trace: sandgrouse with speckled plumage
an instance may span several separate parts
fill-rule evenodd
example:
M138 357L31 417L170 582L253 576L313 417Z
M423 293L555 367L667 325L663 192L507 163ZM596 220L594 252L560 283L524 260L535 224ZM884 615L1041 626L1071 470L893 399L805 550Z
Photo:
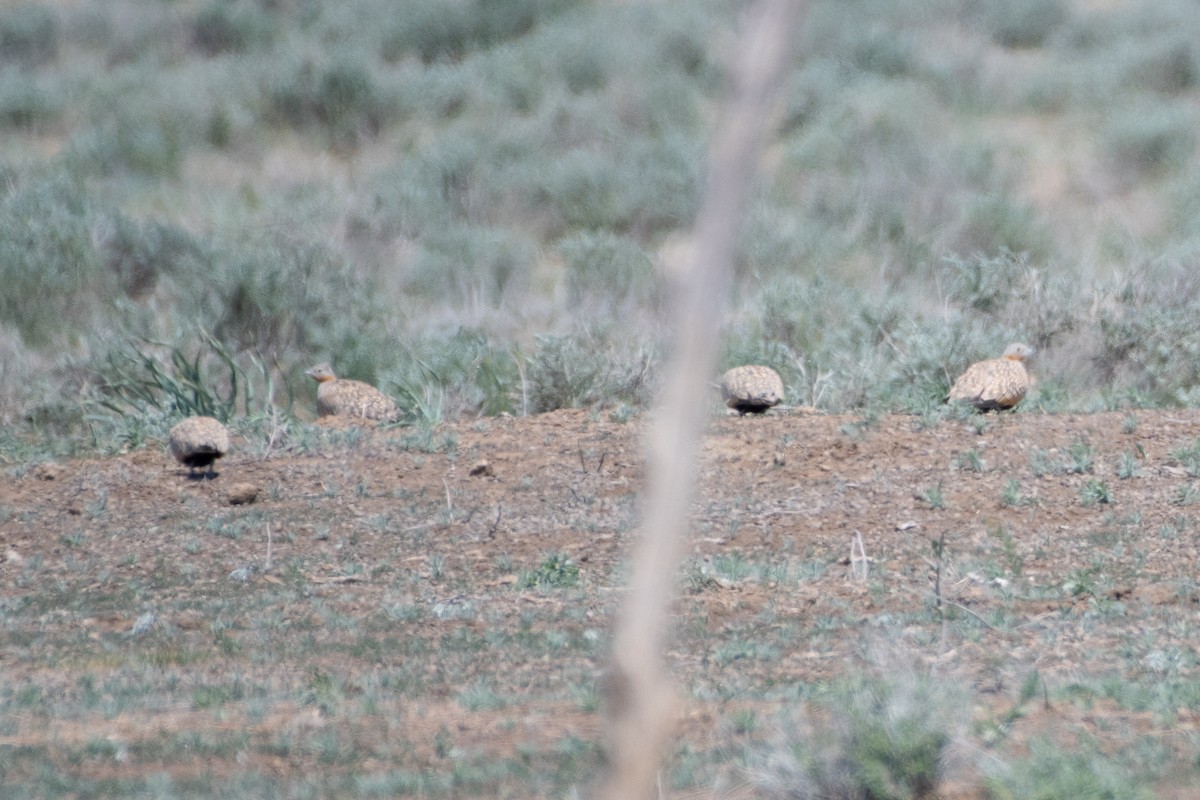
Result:
M727 406L737 411L742 415L749 413L761 414L783 401L783 383L777 372L769 367L757 365L748 365L731 368L723 375L719 384Z
M321 364L307 370L306 374L318 382L317 409L319 416L345 416L384 421L396 421L400 416L400 410L393 399L369 384L355 380L337 378L329 364Z
M229 448L229 435L224 425L216 419L208 416L195 416L184 419L169 431L169 452L175 460L189 468L189 476L195 477L197 468L208 467L207 477L211 478L216 476L214 462L225 455Z
M982 411L1014 409L1024 398L1034 382L1026 368L1026 361L1034 355L1034 349L1022 343L1013 343L1008 346L1001 357L974 363L956 380L949 393L946 401L970 404Z

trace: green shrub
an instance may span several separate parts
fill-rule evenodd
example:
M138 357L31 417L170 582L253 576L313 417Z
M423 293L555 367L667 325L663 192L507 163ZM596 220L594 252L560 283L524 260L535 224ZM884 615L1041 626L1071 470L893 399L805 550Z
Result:
M548 556L534 569L524 574L520 581L520 586L527 588L549 589L574 587L578 584L580 571L577 565L566 555L559 553L555 553Z
M378 370L394 362L390 354L388 316L372 283L355 273L351 265L322 245L284 238L223 242L214 247L212 274L190 276L195 282L180 310L190 319L209 320L213 334L235 352L250 351L266 356L307 359L334 358L343 371L377 383ZM187 285L181 275L178 285Z
M562 221L553 230L561 232L577 229L629 232L641 238L686 226L693 217L699 201L699 181L692 144L675 139L667 138L659 141L639 140L625 143L620 152L601 152L591 148L580 148L565 153L544 171L530 200L531 205L556 215Z
M406 400L401 407L425 410L424 418L457 419L466 416L490 416L521 411L513 403L519 392L519 367L516 358L509 348L492 343L483 331L461 328L448 335L429 335L409 341L397 367L387 374L388 381L396 387L396 395Z
M12 63L25 67L38 67L57 58L60 41L59 23L53 9L35 4L16 4L0 11L0 64Z
M1191 159L1196 143L1195 132L1196 116L1190 108L1163 106L1128 109L1114 117L1103 134L1104 148L1115 174L1126 181L1134 181L1161 176L1184 165Z
M916 800L937 795L943 777L948 750L962 729L961 693L946 685L944 680L899 673L883 678L848 680L830 687L814 703L814 712L806 719L794 720L777 744L751 762L754 781L770 797L791 800L822 800L832 798L871 800Z
M655 266L651 258L629 239L605 232L583 232L559 241L556 247L564 262L569 302L574 306L599 299L620 303L630 300L650 302L656 294L657 282Z
M401 23L385 40L382 47L381 56L388 61L396 61L410 53L415 53L424 62L461 57L471 45L475 27L471 18L472 5L462 2L448 3L431 1L410 4Z
M207 248L190 234L179 227L158 221L137 222L121 214L97 220L92 226L92 242L105 267L115 276L121 290L129 297L142 298L154 290L161 275L186 270L207 271L209 266Z
M33 175L25 181L0 187L0 277L4 290L0 295L0 323L14 327L29 347L40 348L73 339L91 323L93 311L111 297L111 287L105 279L90 241L92 207L82 186L60 174Z
M1013 0L1005 3L984 3L983 27L999 45L1011 48L1026 48L1041 47L1070 17L1070 8L1063 0Z
M457 60L478 49L484 49L528 33L545 18L577 4L579 0L451 0L425 0L419 3L409 3L399 23L384 40L381 55L386 61L396 61L411 53L417 55L425 64L440 60Z
M43 82L30 75L19 72L2 71L0 75L0 126L27 129L36 129L60 117L63 104L61 94L52 90Z
M530 413L540 413L565 408L579 407L601 402L629 401L638 404L645 404L649 396L649 372L652 357L644 351L636 354L623 353L603 338L586 332L570 335L544 335L536 338L537 350L526 358L525 381L525 403Z
M427 297L443 299L456 298L462 303L482 302L489 305L499 305L506 294L514 293L520 296L527 289L536 254L534 244L516 233L505 229L458 226L422 237L419 252L407 283L412 290Z
M536 58L524 52L505 49L497 52L484 64L479 65L479 69L486 69L488 80L486 86L508 109L519 114L529 114L535 111L546 94L546 85L548 77L547 67Z
M565 228L614 229L621 227L622 217L619 201L623 186L618 173L619 167L609 158L591 151L577 150L565 153L546 169L538 204L552 209L562 217Z
M1098 384L1140 398L1139 403L1149 405L1178 405L1196 402L1195 387L1200 379L1200 345L1190 333L1194 328L1195 315L1200 313L1200 286L1190 268L1181 266L1182 274L1165 267L1131 273L1126 279L1099 294L1101 300L1093 321L1096 334L1092 363Z
M322 123L336 130L350 128L360 118L368 121L372 129L377 129L379 124L377 111L378 103L377 92L370 74L358 64L343 62L333 65L322 74L317 84L314 99L316 115Z
M581 35L568 45L560 50L557 73L562 77L571 92L577 94L600 90L608 83L613 61L605 39Z
M1035 211L1007 196L994 195L978 197L966 204L954 246L957 253L974 255L978 254L991 255L1006 252L1028 255L1036 259L1047 258L1053 251L1053 242L1046 225Z
M196 415L212 416L226 423L236 414L261 414L271 406L273 389L269 372L261 362L255 362L253 372L246 369L234 355L213 338L201 335L202 344L190 354L179 348L154 348L164 353L154 355L149 348L132 344L117 353L111 354L96 375L101 406L119 415L144 416L151 408L167 419Z
M897 31L880 28L869 29L854 42L850 58L855 67L864 72L875 73L888 77L898 77L908 73L915 67L915 60L912 52L913 46L906 36Z
M265 43L270 39L271 23L261 13L251 7L234 5L226 0L216 0L198 12L191 26L191 44L207 56L215 56L225 53L243 53L260 43Z
M209 114L205 139L213 148L222 149L228 147L231 143L234 131L233 121L227 107L223 104L217 104Z
M1085 797L1097 800L1151 800L1157 795L1147 787L1146 777L1138 774L1120 758L1111 758L1093 749L1070 749L1057 742L1038 740L1031 745L1031 756L1000 768L992 768L986 783L989 800L1068 800Z
M75 173L108 177L127 172L138 173L145 176L175 179L181 174L192 122L181 110L147 105L143 107L128 106L120 108L112 119L73 139L67 155L68 168Z
M343 58L320 70L308 61L301 65L287 81L278 84L269 91L270 109L275 118L295 128L303 128L314 125L322 127L331 135L336 144L354 146L363 138L374 136L397 112L394 103L387 99L369 70L353 58Z
M1139 50L1130 67L1125 80L1132 87L1175 95L1194 89L1200 82L1200 52L1192 38L1182 31L1173 36L1164 36L1161 41L1156 41Z

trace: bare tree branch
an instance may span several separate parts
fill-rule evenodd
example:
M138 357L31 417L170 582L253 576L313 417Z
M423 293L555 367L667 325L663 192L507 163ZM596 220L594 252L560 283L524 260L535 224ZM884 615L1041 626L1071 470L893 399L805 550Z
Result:
M729 280L730 267L754 175L773 115L772 100L788 59L794 26L808 5L800 0L759 0L748 15L739 60L732 71L733 85L711 146L706 192L692 233L691 261L677 285L674 350L666 368L665 383L648 438L648 487L641 534L635 553L631 581L615 636L613 675L610 700L612 772L601 796L610 800L634 800L651 796L664 745L673 720L673 694L661 665L682 542L688 528L688 509L693 490L699 436L702 430L706 388L715 364L716 341Z

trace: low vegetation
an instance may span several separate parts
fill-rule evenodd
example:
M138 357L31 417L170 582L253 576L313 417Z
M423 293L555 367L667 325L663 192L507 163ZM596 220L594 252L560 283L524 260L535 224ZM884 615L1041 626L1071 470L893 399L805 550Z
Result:
M1 199L0 414L13 439L37 437L55 447L122 425L109 396L122 364L149 355L165 370L178 359L228 359L262 381L254 412L310 413L312 388L299 377L306 365L332 357L340 374L373 382L408 402L415 418L439 420L586 405L644 407L655 384L667 297L699 195L709 112L722 90L723 55L736 28L736 3L592 5L568 0L418 2L399 19L377 0L298 6L252 2L122 3L92 9L46 0L0 8L0 125L6 133ZM1052 411L1190 405L1200 379L1200 355L1188 334L1196 311L1193 128L1200 59L1180 32L1197 20L1185 2L1094 10L1067 3L1021 3L985 12L972 2L941 0L914 10L902 4L873 7L866 27L857 4L816 4L787 83L778 134L744 234L723 334L722 363L761 362L780 370L794 404L928 414L962 365L1019 338L1039 347L1039 389L1028 407Z
M227 421L257 455L383 448L407 458L459 457L459 439L444 424L586 406L619 423L636 417L653 399L689 228L703 190L706 140L743 4L731 1L593 3L576 0L409 0L402 15L384 0L120 0L108 3L25 0L0 5L0 458L16 478L55 456L126 452L160 439L178 417L203 412ZM1198 117L1200 9L1188 2L1093 4L1060 0L888 2L815 2L785 85L777 128L737 253L736 275L722 319L720 365L767 363L783 376L789 404L849 413L842 432L857 445L889 411L910 414L923 429L962 421L942 400L957 371L1019 339L1037 347L1037 388L1017 413L1123 411L1129 445L1101 461L1101 443L1078 439L1052 451L1031 445L1021 475L997 474L990 419L972 419L973 437L911 491L923 509L949 519L966 511L956 483L990 482L989 506L1030 517L1041 512L1043 478L1071 482L1070 505L1111 520L1096 536L1128 540L1120 516L1150 470L1140 443L1137 410L1200 405ZM730 768L764 797L918 798L953 778L962 742L1000 742L1037 698L1023 693L977 731L936 701L980 702L964 687L916 669L785 689L806 699L804 713L775 718L749 704L727 723L741 752L676 752L667 781L679 787L715 786ZM283 580L254 630L230 633L219 602L203 609L214 652L187 649L146 610L110 684L84 673L62 696L16 682L0 690L0 737L27 714L136 712L147 690L163 702L217 715L234 703L250 726L277 703L366 718L385 735L389 698L433 679L406 667L349 683L315 671L303 692L251 675L180 685L178 669L213 658L225 667L293 624L277 610L306 592L299 562L273 572ZM332 769L293 796L471 796L504 781L547 795L580 785L604 762L593 742L570 738L500 760L459 745L462 732L446 727L429 736L441 770L414 756L389 772L353 777L367 755L345 728L301 725L270 741L235 732L178 734L134 755L164 762L243 752L285 761L299 752ZM446 562L434 561L366 622L319 607L304 624L337 629L364 660L385 647L442 648L460 666L514 642L541 656L590 655L604 644L590 623L532 613L507 642L468 631L438 642L388 640L386 624L426 617L487 624L487 612L448 590ZM989 798L1140 797L1165 768L1139 739L1123 754L1036 740L982 768ZM18 765L0 780L48 796L248 796L277 789L269 775L245 773L235 788L208 776L103 782L52 774L47 764L124 764L128 746L119 739L86 738L0 751ZM395 396L406 418L381 446L356 430L314 430L315 390L302 371L322 360ZM1149 680L1118 687L1092 675L1041 700L1061 704L1107 703L1164 717L1196 705L1189 678L1172 678L1183 654L1157 649L1141 655ZM588 568L550 543L535 561L497 566L494 578L535 605L588 587ZM66 581L0 604L26 621L134 603L163 574L99 598ZM688 569L684 588L696 595L735 582L786 584L829 564L800 558L795 571L730 558ZM1162 540L1186 536L1199 495L1200 441L1179 441L1168 468L1187 474L1166 499L1180 514L1154 528ZM1081 563L1056 586L1102 618L1123 588L1096 563ZM183 533L185 553L251 540L267 520L237 512ZM520 689L473 674L449 699L474 713L505 712L520 704ZM712 664L770 663L781 655L747 627L713 645ZM372 516L372 532L419 540L430 528L399 513ZM369 479L332 477L320 498L372 497ZM57 537L72 566L97 535L82 523ZM580 678L555 697L597 711L600 690ZM1010 552L985 574L1019 573L1014 532L998 526L993 537ZM70 508L81 522L111 520L108 494ZM933 613L976 631L996 623L940 606ZM408 516L461 523L461 509L411 507ZM850 623L829 616L804 634L819 638ZM257 565L230 563L231 584L251 581ZM6 628L7 643L37 652L44 645ZM42 565L28 560L15 582L29 588ZM585 519L595 498L584 487L571 496ZM327 519L311 535L322 544L341 535ZM80 636L52 643L76 654L87 646ZM352 580L370 567L359 562L338 573ZM28 511L0 505L0 524Z

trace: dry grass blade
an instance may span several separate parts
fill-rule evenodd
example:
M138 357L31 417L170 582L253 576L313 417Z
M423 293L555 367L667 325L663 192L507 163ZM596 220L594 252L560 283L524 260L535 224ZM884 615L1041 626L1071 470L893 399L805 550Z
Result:
M601 796L614 800L650 797L663 743L671 722L671 693L660 664L680 545L687 527L687 509L692 490L696 452L703 414L703 389L714 366L717 324L728 282L732 255L770 115L772 99L786 61L793 27L804 5L793 0L764 0L755 7L746 24L741 59L733 71L734 85L714 138L709 158L709 183L694 227L692 261L675 298L676 319L674 352L666 368L664 388L650 437L647 505L643 517L643 535L635 552L630 588L616 628L611 719L612 774Z
M854 538L851 541L851 553L850 558L851 572L854 578L860 582L864 582L869 578L870 560L866 553L861 531L856 530Z

